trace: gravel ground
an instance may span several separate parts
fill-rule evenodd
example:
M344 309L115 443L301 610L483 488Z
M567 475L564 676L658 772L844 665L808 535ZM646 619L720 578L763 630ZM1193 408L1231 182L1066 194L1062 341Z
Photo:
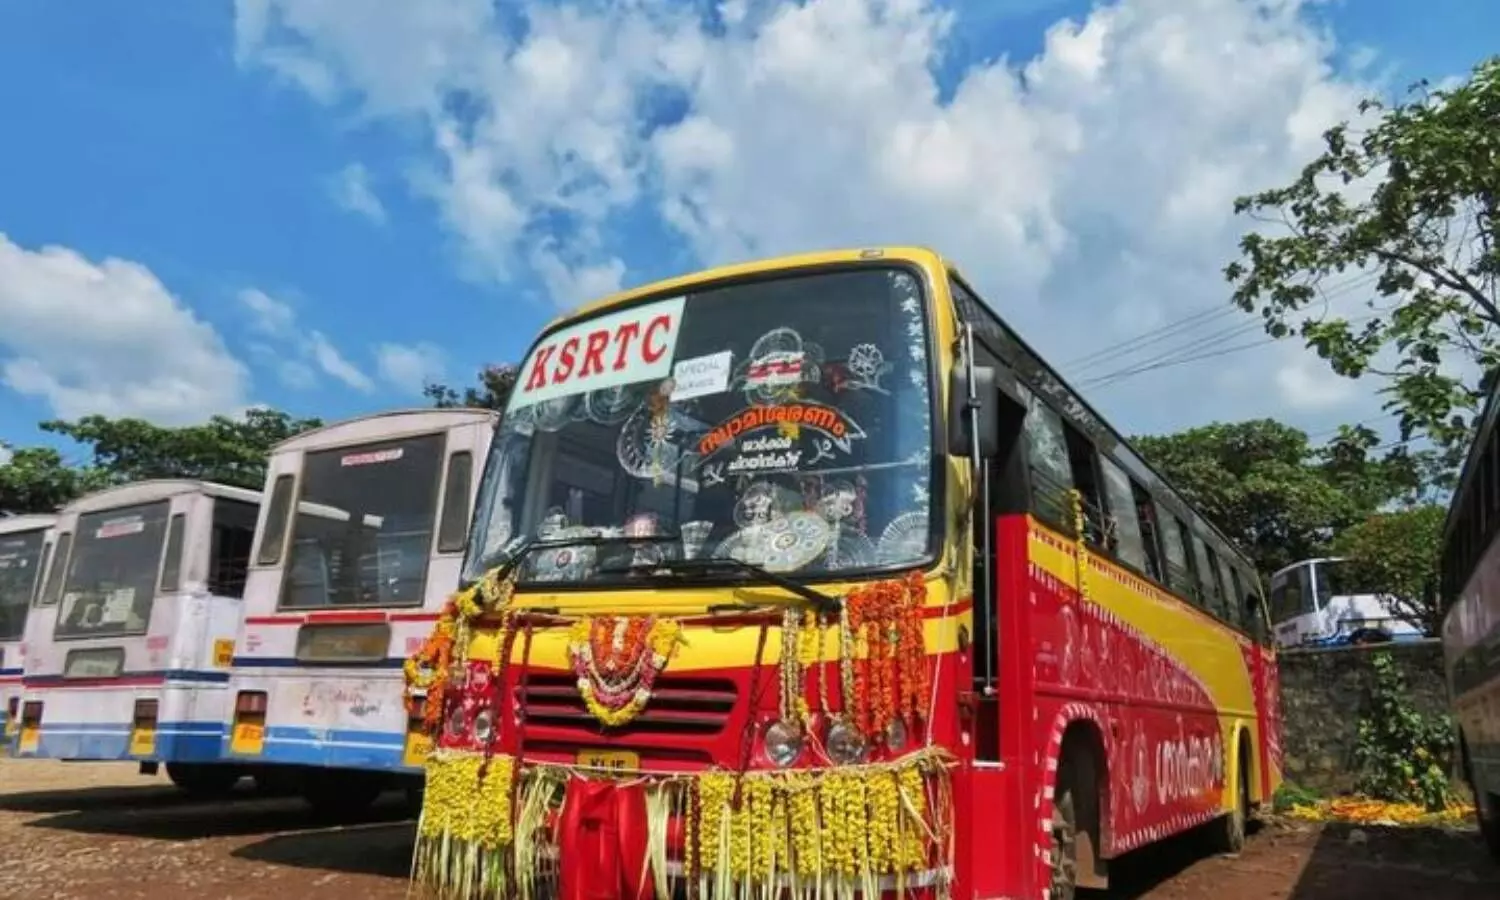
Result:
M306 897L328 900L404 900L413 826L394 795L359 823L331 827L314 822L299 801L243 795L224 805L187 802L161 777L142 777L130 765L62 763L0 759L0 897L4 900L199 900L285 900ZM1363 900L1493 900L1500 895L1500 869L1486 860L1473 834L1420 829L1370 829L1275 825L1262 829L1239 858L1200 858L1191 839L1174 841L1115 864L1116 897L1134 900L1331 900L1359 897Z

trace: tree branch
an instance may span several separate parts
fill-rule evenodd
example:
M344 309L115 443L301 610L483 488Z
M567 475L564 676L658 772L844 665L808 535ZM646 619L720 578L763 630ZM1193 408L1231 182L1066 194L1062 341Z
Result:
M1374 249L1374 253L1381 258L1402 263L1423 272L1440 285L1463 294L1468 297L1478 306L1485 311L1487 317L1493 322L1500 325L1500 308L1481 291L1462 276L1449 276L1430 264L1404 253L1392 250Z

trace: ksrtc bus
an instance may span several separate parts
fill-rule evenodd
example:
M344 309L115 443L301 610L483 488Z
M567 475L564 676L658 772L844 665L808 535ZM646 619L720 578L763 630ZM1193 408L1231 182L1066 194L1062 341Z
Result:
M18 723L23 666L25 625L28 612L41 580L40 575L51 547L51 528L56 519L54 515L19 515L0 518L0 734L7 749L11 747Z
M704 898L754 896L778 886L798 897L885 894L1066 900L1078 886L1105 887L1108 859L1195 826L1208 826L1223 849L1240 847L1251 807L1268 799L1280 781L1278 679L1265 605L1252 563L1144 462L934 252L896 248L790 257L708 271L620 294L549 325L525 358L484 471L464 581L408 670L411 708L435 734L414 864L418 884L463 896L666 897L693 881Z
M1319 646L1416 640L1426 637L1421 628L1396 613L1386 596L1373 592L1356 590L1347 582L1343 558L1318 558L1300 561L1275 572L1270 579L1270 609L1277 642L1280 647Z
M1451 500L1443 534L1441 564L1441 593L1449 606L1441 630L1451 702L1458 729L1461 762L1473 791L1481 833L1492 855L1500 861L1500 538L1500 435L1496 421L1500 413L1500 386L1499 382L1488 397L1457 488Z
M412 738L402 700L402 661L423 639L445 598L458 582L479 462L486 456L497 414L477 409L429 409L386 413L350 420L298 435L276 447L269 460L264 507L246 597L246 613L233 676L234 711L227 752L233 759L271 764L317 808L351 810L367 805L389 786L419 787L424 741L419 731Z
M188 792L211 794L227 790L247 771L219 764L228 711L227 692L234 642L240 623L249 552L260 501L259 492L198 480L153 480L107 489L76 500L61 511L54 527L56 538L47 577L27 624L18 756L73 760L134 760L149 774L163 762L172 781Z

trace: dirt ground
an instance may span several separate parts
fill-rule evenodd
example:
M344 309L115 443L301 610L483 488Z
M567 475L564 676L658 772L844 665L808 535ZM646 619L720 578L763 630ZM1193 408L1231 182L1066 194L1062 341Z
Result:
M358 824L330 827L317 824L296 799L266 799L248 793L227 804L188 803L162 777L143 778L129 765L59 763L0 759L0 900L199 900L283 900L305 897L327 900L404 900L413 829L395 796ZM1335 900L1358 897L1364 900L1494 900L1500 896L1500 869L1485 858L1473 834L1419 829L1395 830L1273 825L1262 829L1239 858L1201 858L1191 838L1174 841L1114 864L1115 897L1137 900Z

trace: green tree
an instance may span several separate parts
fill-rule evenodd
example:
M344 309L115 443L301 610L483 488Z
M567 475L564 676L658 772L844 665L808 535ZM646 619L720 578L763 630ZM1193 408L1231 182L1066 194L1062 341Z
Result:
M14 450L8 463L0 465L0 511L17 514L53 512L79 495L101 488L109 483L108 473L96 468L68 466L57 449L44 447L29 447Z
M1422 628L1429 635L1438 634L1445 609L1441 601L1438 578L1441 540L1446 511L1442 505L1428 503L1374 514L1340 533L1333 543L1334 553L1347 558L1342 567L1346 588L1359 592L1380 594L1397 615Z
M157 478L190 478L207 480L258 490L263 487L267 456L276 444L322 423L317 419L301 419L273 409L250 409L239 419L216 415L201 425L171 428L132 418L114 419L96 415L73 421L42 422L41 429L63 435L92 448L93 468L101 470L112 484Z
M483 367L478 374L478 385L463 388L462 393L447 385L432 383L425 385L423 392L438 408L471 407L503 411L516 382L518 371L516 366L508 364L494 364Z
M1375 120L1366 130L1344 123L1324 133L1324 149L1291 184L1236 199L1235 211L1275 225L1274 232L1252 232L1241 239L1241 256L1225 268L1238 306L1263 317L1267 332L1276 337L1298 335L1340 374L1354 379L1367 373L1381 377L1388 409L1398 413L1402 436L1425 435L1447 452L1448 472L1456 467L1468 438L1480 388L1463 371L1489 372L1500 362L1497 227L1500 212L1500 56L1477 64L1467 81L1449 90L1430 90L1424 82L1413 87L1406 101L1388 107L1371 99L1360 110ZM1368 290L1370 314L1355 319L1326 315L1328 296L1352 289Z
M1381 505L1414 492L1422 479L1414 457L1403 453L1377 458L1372 454L1378 438L1366 428L1344 428L1328 446L1314 446L1306 433L1271 419L1262 419L1231 423L1215 423L1168 435L1132 438L1132 445L1198 508L1254 559L1266 574L1297 560L1322 554L1337 531L1362 520Z

